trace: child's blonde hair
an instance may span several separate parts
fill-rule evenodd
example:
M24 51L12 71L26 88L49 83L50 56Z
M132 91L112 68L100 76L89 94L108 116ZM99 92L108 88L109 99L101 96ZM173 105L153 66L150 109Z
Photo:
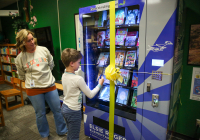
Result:
M34 33L29 30L25 29L20 30L17 34L16 39L17 42L16 45L17 49L18 48L23 52L27 51L26 50L25 45L24 46L26 39L27 41L27 36L30 34L32 34L34 37ZM34 38L34 42L37 47L37 40L38 39Z
M69 48L65 48L67 49L64 49L61 55L61 59L65 67L68 67L70 63L71 62L75 62L79 60L80 59L82 59L82 54L78 51L74 49Z

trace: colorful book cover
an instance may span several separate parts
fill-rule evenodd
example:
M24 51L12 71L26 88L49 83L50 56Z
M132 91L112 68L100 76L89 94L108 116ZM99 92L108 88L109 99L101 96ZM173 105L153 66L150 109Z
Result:
M139 36L137 42L136 46L139 46Z
M15 72L12 72L12 77L15 77Z
M139 46L137 49L137 59L139 59Z
M110 18L109 14L107 16L106 25L107 29L110 25Z
M122 83L118 81L117 82L118 85L127 86L128 82L129 82L130 76L129 70L124 69L120 69L121 73L121 75L123 78L123 79Z
M124 24L125 12L125 8L118 8L117 10L116 8L115 15L115 25L120 25Z
M126 55L125 64L124 66L127 67L135 67L136 55L136 51L128 51Z
M98 23L98 27L103 27L104 26L104 22L107 18L107 11L101 11L100 13L99 11ZM95 22L95 24L96 24L96 23Z
M115 52L115 65L119 67L122 67L124 62L125 56L125 51L119 51L119 50Z
M108 29L106 30L105 43L106 45L110 45L110 29Z
M17 55L17 49L15 48L11 48L10 50L10 54L15 55Z
M133 70L132 80L131 85L132 88L138 88L138 71L137 70Z
M137 49L137 56L135 64L136 62L136 66L138 66L139 58L139 46Z
M124 28L122 29L117 29L116 36L115 45L124 45L124 41L127 35L128 29L129 28Z
M17 71L17 67L14 65L12 65L12 70L13 70Z
M97 32L97 46L102 47L103 45L103 44L105 37L105 31L101 31Z
M140 11L138 10L137 23L138 25L140 22Z
M103 20L102 22L103 13L101 12L99 12L98 25L98 27L102 27L103 26L102 24Z
M129 96L129 89L124 88L120 87L119 86L117 97L116 102L120 104L127 105Z
M106 101L109 101L110 99L110 86L108 85L104 86L103 86L101 90L99 95L99 99Z
M104 67L100 68L99 69L97 78L97 82L99 80L100 76L103 76L104 79L104 83L102 84L110 84L110 82L107 78L106 80L105 71L106 68L102 68Z
M133 32L128 32L127 35L125 43L125 46L135 46L136 42L136 39L138 35L138 31L131 31Z
M127 25L132 24L136 24L136 18L138 14L138 9L134 9L132 10L128 10L127 13L125 24Z
M97 64L99 67L103 67L103 66L107 65L109 57L109 52L101 52L98 59Z
M137 90L134 90L132 99L131 104L132 107L137 107Z

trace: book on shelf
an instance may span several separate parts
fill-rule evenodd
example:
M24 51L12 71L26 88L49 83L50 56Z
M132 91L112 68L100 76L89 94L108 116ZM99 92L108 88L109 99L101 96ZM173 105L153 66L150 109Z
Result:
M110 29L107 29L106 32L105 41L105 45L110 45Z
M125 88L119 87L118 90L116 101L118 103L123 105L127 105L129 97L130 90Z
M11 82L11 79L12 77L8 75L5 75L5 80Z
M2 54L9 54L9 50L8 47L3 47L1 50Z
M132 98L131 105L133 107L137 107L137 90L134 90Z
M138 71L137 70L133 70L132 80L131 83L131 87L134 88L138 88Z
M11 57L10 60L10 62L14 64L15 63L15 59L17 58Z
M140 11L138 10L137 23L138 25L140 22Z
M97 19L99 20L95 20L98 22L96 24L95 22L95 26L97 24L98 27L103 27L104 25L104 21L107 20L107 11L100 11L98 14L98 18Z
M17 67L14 65L12 65L12 70L17 71Z
M103 67L107 65L108 64L109 56L109 52L101 52L98 59L97 64L99 67Z
M137 53L136 62L135 61L136 66L138 66L139 58L139 46L137 49Z
M6 63L10 63L10 59L8 55L4 55L1 57L1 61Z
M11 66L9 65L3 65L3 70L5 71L7 71L11 72Z
M124 66L127 67L135 67L136 55L136 51L129 51L126 53L126 57Z
M104 85L101 89L100 91L99 98L101 100L106 101L110 101L110 85Z
M7 63L10 63L10 58L7 54L6 56L6 59Z
M108 13L107 18L107 20L105 20L105 25L103 25L107 28L111 27L110 26L110 15Z
M10 54L13 55L17 55L18 53L18 49L16 48L10 48L9 51Z
M13 73L12 71L12 77L15 77L16 76L14 71Z
M115 44L116 45L124 45L124 41L127 35L128 29L129 28L124 28L120 29L117 29L116 33Z
M115 53L115 65L119 67L122 67L124 63L125 55L125 51L119 50L118 49Z
M100 31L98 32L97 33L97 46L100 47L104 46L105 32L106 31Z
M136 46L139 46L139 37L138 37Z
M127 35L125 43L125 46L131 46L131 47L136 45L136 40L138 35L138 31L131 31L133 32L128 32Z
M121 73L121 75L123 78L123 79L122 83L118 81L117 80L117 85L126 86L127 86L130 78L130 71L125 69L120 69Z
M138 15L138 9L134 9L132 10L127 10L126 18L125 25L136 24L137 23L136 18Z
M103 76L104 79L104 83L102 84L110 84L110 82L107 78L106 80L105 72L105 69L107 69L102 67L98 69L97 81L96 79L97 82L101 77L99 76Z
M125 13L127 9L127 7L122 7L124 8L120 8L116 9L115 14L115 25L120 25L124 24Z
M99 12L98 25L98 27L102 27L103 26L102 23L103 22L102 18L103 16L102 12L103 11Z
M106 84L110 84L110 82L107 78L106 80L105 71L106 68L103 69L103 76L105 85Z

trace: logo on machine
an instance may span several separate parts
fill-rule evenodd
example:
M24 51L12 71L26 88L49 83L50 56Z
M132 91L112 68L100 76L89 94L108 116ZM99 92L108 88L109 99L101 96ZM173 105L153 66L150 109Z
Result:
M151 51L156 52L162 51L168 47L165 46L169 45L173 45L174 44L170 41L165 41L165 43L163 44L156 44L152 46L148 45L149 48L147 50Z
M124 6L126 2L126 0L123 0L123 3L119 3L119 6Z

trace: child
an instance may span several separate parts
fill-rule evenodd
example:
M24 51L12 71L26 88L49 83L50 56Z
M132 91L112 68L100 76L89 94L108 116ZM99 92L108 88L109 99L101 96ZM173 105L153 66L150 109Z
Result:
M91 99L95 96L102 86L104 81L103 77L99 80L99 84L92 90L89 89L86 84L84 80L81 76L77 75L74 74L76 70L78 70L82 56L82 54L78 51L74 49L66 48L62 53L61 55L61 59L66 68L65 72L62 76L62 81L63 89L64 99L62 107L62 113L66 121L68 127L68 131L67 140L77 140L79 139L79 135L81 123L81 108L82 96L82 92L89 98Z

